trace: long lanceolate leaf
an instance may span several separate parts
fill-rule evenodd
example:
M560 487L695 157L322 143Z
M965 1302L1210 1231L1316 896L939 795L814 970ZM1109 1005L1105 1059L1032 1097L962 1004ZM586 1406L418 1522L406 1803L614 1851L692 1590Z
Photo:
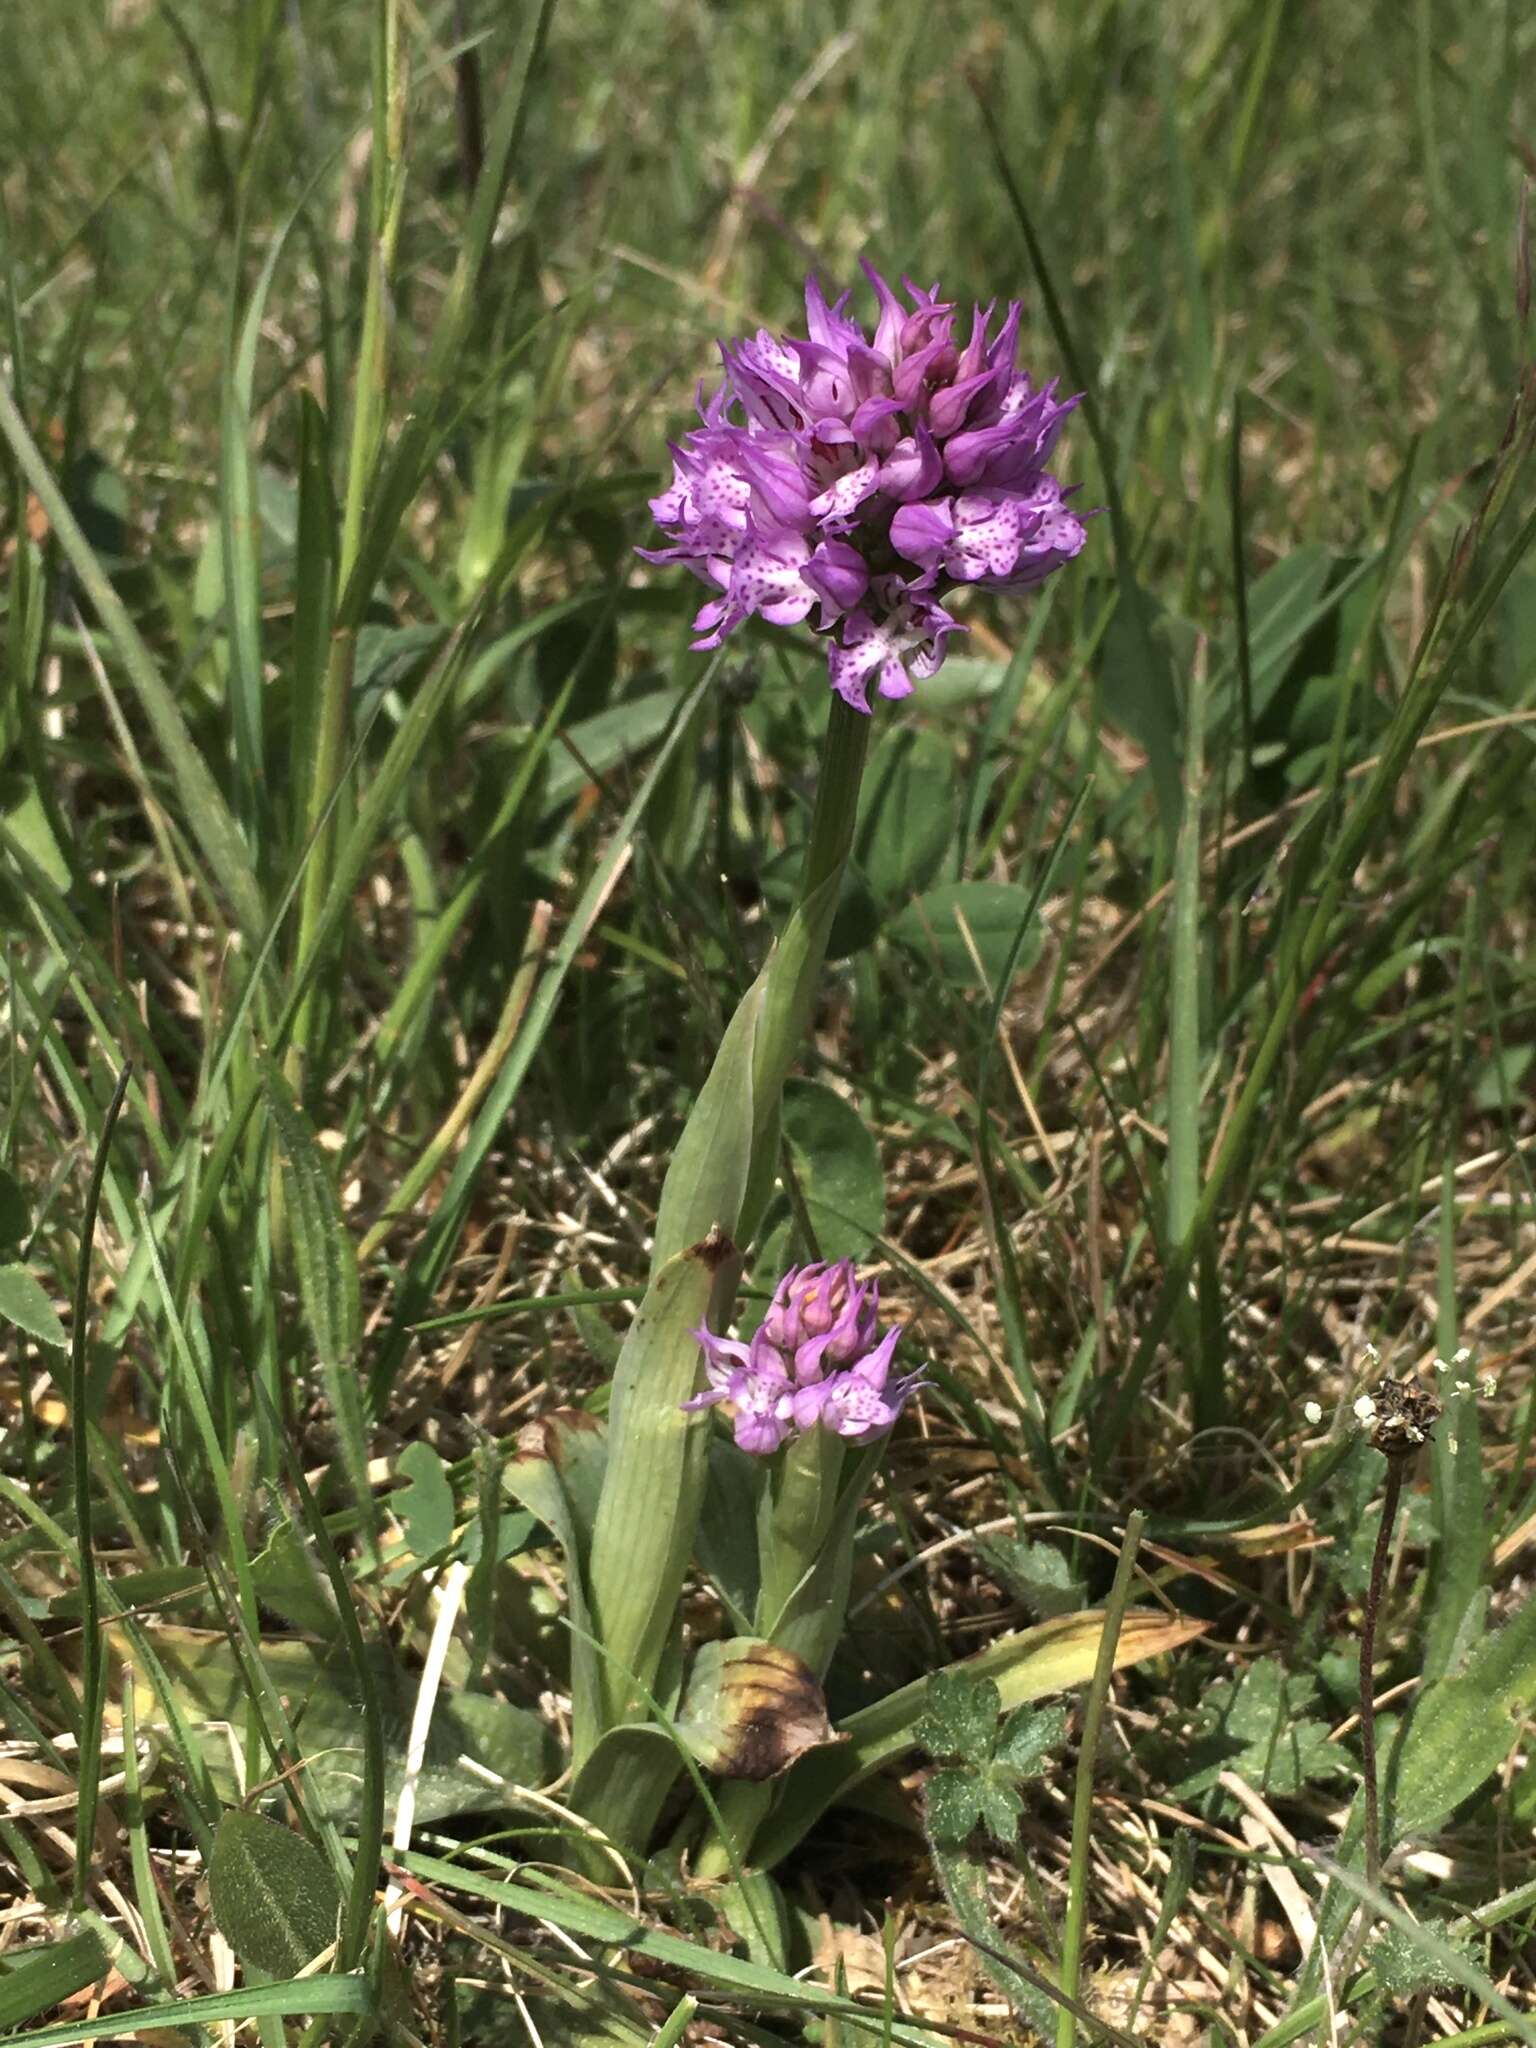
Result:
M372 1496L368 1481L367 1440L356 1368L361 1329L360 1293L356 1256L329 1165L307 1116L295 1101L277 1067L269 1062L263 1070L268 1107L276 1137L300 1291L309 1331L325 1381L350 1490L366 1520L372 1521Z
M38 450L4 380L0 378L0 428L24 476L42 506L78 580L114 644L165 757L189 824L213 873L246 933L254 940L264 924L263 902L247 847L224 798L192 738L173 695L64 498L63 492Z
M682 1412L697 1375L698 1345L694 1333L705 1316L716 1274L735 1252L728 1238L705 1239L671 1259L653 1281L627 1337L616 1369L611 1399L609 1461L593 1534L589 1589L594 1623L606 1660L601 1682L605 1726L614 1726L639 1712L640 1696L631 1698L634 1680L648 1693L674 1629L703 1496L710 1418ZM584 1729L575 1735L578 1765L601 1731Z

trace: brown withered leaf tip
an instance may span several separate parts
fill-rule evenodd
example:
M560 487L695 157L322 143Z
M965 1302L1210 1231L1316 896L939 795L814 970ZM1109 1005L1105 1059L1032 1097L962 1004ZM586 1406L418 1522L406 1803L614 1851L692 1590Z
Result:
M831 1728L822 1690L810 1669L795 1652L766 1643L756 1643L736 1656L720 1671L717 1743L709 1766L723 1777L759 1782L778 1777L808 1750L842 1740Z
M574 1407L555 1410L523 1427L517 1435L517 1451L520 1456L546 1459L558 1467L564 1464L565 1439L572 1434L597 1432L603 1427L598 1418L583 1410Z
M1376 1412L1371 1442L1377 1450L1390 1457L1406 1456L1420 1449L1429 1441L1442 1412L1440 1401L1431 1391L1409 1379L1395 1380L1387 1378L1371 1390Z
M698 1258L711 1273L717 1272L728 1260L736 1255L737 1248L731 1238L717 1224L713 1224L704 1238L689 1248L689 1256Z

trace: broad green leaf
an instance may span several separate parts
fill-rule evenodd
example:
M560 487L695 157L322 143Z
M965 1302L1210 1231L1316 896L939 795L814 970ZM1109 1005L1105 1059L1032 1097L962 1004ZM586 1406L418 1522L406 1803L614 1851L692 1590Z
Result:
M1031 893L1020 886L986 881L973 881L941 885L918 898L887 924L888 935L932 966L951 987L965 989L984 986L995 996L1022 925L1030 913ZM1025 971L1039 956L1042 940L1037 921L1019 948L1014 971Z
M1085 1590L1083 1582L1075 1577L1065 1555L1053 1545L1019 1536L1002 1535L981 1540L977 1548L990 1573L1038 1620L1074 1611L1083 1605Z
M39 2014L47 2011L106 1976L111 1964L102 1942L94 1931L84 1931L63 1941L34 1949L11 1949L7 1955L8 1972L0 1979L0 2029L7 2033Z
M39 1342L58 1349L65 1349L69 1340L48 1295L31 1272L19 1263L0 1264L0 1320L9 1322Z
M715 1433L709 1444L706 1485L696 1542L697 1559L727 1604L738 1632L747 1634L759 1598L759 1563L756 1534L756 1494L763 1480L762 1462L741 1451L726 1433Z
M577 1771L568 1799L574 1811L590 1817L610 1841L639 1854L653 1833L665 1801L683 1767L683 1753L669 1732L653 1724L634 1723L608 1729ZM580 1859L590 1875L611 1883L614 1867L611 1857L597 1854Z
M830 1259L863 1258L885 1227L885 1187L877 1144L859 1114L847 1100L822 1083L793 1078L785 1084L782 1113L783 1131L815 1236L823 1256Z
M859 869L879 902L893 907L902 905L932 881L955 834L958 815L957 767L954 745L935 733L909 725L893 725L875 747L864 774L854 850Z
M559 1764L552 1732L537 1714L506 1700L444 1688L438 1698L417 1793L417 1818L422 1824L506 1807L518 1787L536 1787L555 1777ZM357 1674L336 1648L293 1638L265 1638L258 1647L266 1677L287 1704L303 1756L305 1798L312 1817L344 1823L354 1819L359 1809L364 1751ZM240 1784L230 1760L229 1727L242 1725L247 1699L246 1674L224 1635L187 1628L161 1627L145 1631L178 1709L188 1724L202 1730L201 1756L215 1785L226 1800L240 1797ZM386 1732L385 1798L391 1811L404 1781L406 1744L416 1688L415 1675L399 1671L385 1651L370 1656L370 1678L382 1703ZM131 1652L126 1631L114 1624L106 1632L113 1666L133 1665L135 1706L144 1727L165 1727L166 1710Z
M951 1767L932 1771L924 1787L925 1812L929 1831L937 1843L960 1844L971 1833L981 1818L980 1776L972 1769Z
M542 791L542 808L547 817L592 784L594 775L603 775L636 753L662 739L681 701L681 691L667 689L638 696L573 724L568 733L569 744L555 750Z
M1536 1596L1528 1597L1505 1625L1482 1639L1459 1672L1431 1685L1408 1717L1398 1754L1392 1760L1386 1775L1384 1829L1390 1840L1425 1833L1442 1823L1461 1801L1471 1796L1504 1763L1536 1701Z
M429 1559L448 1545L453 1533L455 1518L454 1496L441 1457L431 1445L420 1439L409 1443L396 1462L396 1472L410 1483L390 1496L389 1507L403 1525L412 1553L419 1560Z
M297 1975L336 1942L342 1903L341 1890L334 1871L311 1842L279 1823L255 1812L226 1812L216 1832L208 1876L210 1906L217 1926L241 1961L276 1976Z
M571 1630L570 1654L573 1719L578 1730L589 1731L600 1717L601 1679L588 1594L592 1534L602 1477L606 1470L608 1437L605 1427L580 1411L555 1411L521 1433L517 1453L502 1466L502 1483L508 1492L551 1531L564 1557L566 1599Z
M1173 1789L1172 1797L1191 1798L1211 1787L1225 1768L1236 1772L1266 1796L1295 1797L1307 1783L1351 1773L1350 1759L1329 1738L1328 1723L1306 1712L1315 1691L1314 1680L1287 1672L1273 1657L1255 1660L1237 1681L1220 1681L1207 1688L1197 1711L1184 1762L1192 1767Z
M609 1414L609 1456L591 1544L588 1588L594 1631L607 1656L598 1680L608 1726L644 1712L634 1687L651 1688L675 1622L681 1591L690 1563L705 1481L711 1415L682 1411L700 1376L700 1348L695 1334L705 1315L718 1272L735 1255L728 1239L698 1243L670 1258L655 1275L626 1340L613 1383Z
M1026 1705L1018 1709L1008 1718L998 1736L995 1754L997 1760L1022 1776L1036 1775L1042 1770L1050 1752L1064 1742L1067 1729L1065 1713L1059 1708L1042 1710Z
M1252 710L1255 721L1261 717L1285 679L1291 661L1304 635L1319 620L1318 605L1340 558L1324 543L1303 543L1273 565L1251 587L1249 594L1249 640L1252 686Z
M292 1627L326 1640L337 1630L337 1613L333 1588L315 1562L306 1539L294 1523L286 1521L276 1530L265 1550L251 1562L252 1583L259 1601ZM177 1610L185 1616L187 1608Z

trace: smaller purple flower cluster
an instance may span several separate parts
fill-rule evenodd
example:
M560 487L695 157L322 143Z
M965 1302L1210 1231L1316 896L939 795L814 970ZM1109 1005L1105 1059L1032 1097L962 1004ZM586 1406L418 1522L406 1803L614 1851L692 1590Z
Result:
M816 611L815 629L827 634L831 685L855 708L868 713L871 683L886 697L903 697L942 666L950 634L962 629L939 600L955 584L1015 592L1039 583L1083 547L1085 528L1046 463L1074 399L1057 401L1055 382L1039 388L1016 366L1021 306L1011 302L996 337L989 338L993 307L976 307L965 346L955 338L956 307L906 280L910 312L879 273L863 265L881 309L872 339L845 311L849 293L828 306L814 276L805 285L808 337L776 337L766 330L721 347L726 382L698 407L703 424L674 449L674 482L650 506L673 545L639 552L654 563L680 562L720 593L697 613L695 647L712 648L753 613L775 624L800 624Z
M853 1443L865 1444L891 1428L911 1392L924 1381L921 1371L891 1377L891 1360L902 1328L878 1332L878 1283L859 1284L851 1259L790 1269L778 1286L767 1314L748 1344L716 1335L703 1327L695 1333L705 1355L708 1389L682 1405L691 1412L725 1401L732 1405L735 1441L741 1449L755 1455L771 1455L791 1436L821 1425Z

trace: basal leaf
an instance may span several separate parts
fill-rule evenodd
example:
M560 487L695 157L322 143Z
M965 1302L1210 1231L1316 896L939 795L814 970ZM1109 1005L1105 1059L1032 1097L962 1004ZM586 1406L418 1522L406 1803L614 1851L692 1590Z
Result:
M278 1977L296 1975L336 1942L342 1903L341 1890L335 1872L312 1843L281 1824L254 1812L226 1812L217 1828L208 1876L210 1904L218 1927L240 1959Z
M783 1130L819 1249L826 1259L862 1258L884 1229L885 1186L878 1148L862 1118L849 1102L822 1083L793 1078L784 1086Z
M919 897L887 924L888 936L927 963L953 988L968 989L984 985L995 996L1022 926L1030 911L1031 893L1020 886L989 881L972 881L942 885ZM1037 926L1024 937L1015 962L1015 971L1024 971L1040 956L1041 936Z
M26 1267L16 1263L0 1265L0 1319L9 1322L39 1342L63 1350L69 1342L65 1330L49 1297L36 1278Z

